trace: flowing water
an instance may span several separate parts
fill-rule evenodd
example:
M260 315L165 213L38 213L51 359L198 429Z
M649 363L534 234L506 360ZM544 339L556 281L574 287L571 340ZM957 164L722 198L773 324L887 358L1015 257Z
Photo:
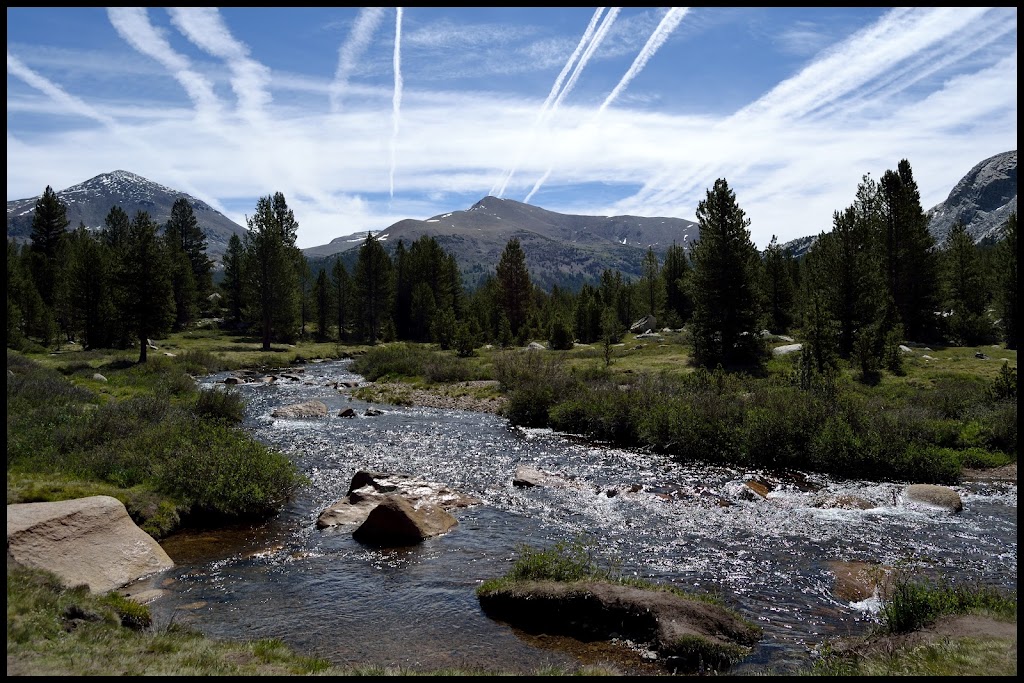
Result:
M239 640L276 637L296 650L340 665L365 664L434 670L448 667L529 672L548 665L576 669L583 659L485 616L473 592L482 580L505 575L523 545L540 549L560 541L592 543L598 561L627 575L721 595L725 603L765 629L761 644L732 673L780 672L807 663L815 646L828 638L863 633L877 616L878 601L848 602L836 595L832 561L924 566L953 581L1017 589L1016 483L967 483L955 487L965 506L958 515L904 501L902 483L839 480L816 474L781 476L752 470L678 464L661 455L609 447L547 430L521 430L494 415L444 409L366 404L333 383L360 380L343 360L306 365L299 380L239 386L248 403L245 426L261 441L288 454L312 482L275 518L255 527L178 534L162 544L177 566L155 579L167 594L150 606L157 624L184 623L212 637ZM481 504L452 511L459 524L446 534L406 549L376 549L357 544L348 528L316 529L318 514L345 496L353 475L360 470L410 474L477 497ZM313 399L327 403L330 417L300 420L271 418L274 408ZM512 478L520 465L562 476L564 486L517 488ZM822 496L853 494L877 506L866 511L815 507ZM767 482L773 489L764 500L743 483L750 478ZM345 406L355 408L356 419L336 417ZM224 379L223 373L201 380L211 387ZM365 416L367 407L382 409L383 415Z

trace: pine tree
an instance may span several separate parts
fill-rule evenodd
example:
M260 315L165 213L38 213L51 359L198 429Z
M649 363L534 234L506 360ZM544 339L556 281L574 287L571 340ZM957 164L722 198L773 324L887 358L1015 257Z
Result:
M175 308L170 269L165 245L157 233L158 227L146 211L138 211L129 228L117 273L123 290L127 295L128 304L123 312L130 328L138 340L140 347L139 363L147 363L147 350L150 339L166 333L174 319Z
M263 351L269 351L273 340L291 341L297 336L299 312L299 276L297 267L301 253L295 246L298 224L282 193L278 192L271 196L262 197L258 200L254 216L247 219L248 230L244 241L243 271L246 285L246 318L260 326Z
M948 325L950 334L960 345L971 345L989 341L993 327L987 313L990 297L978 250L962 221L957 220L949 233L942 254L945 302L949 314Z
M525 256L518 238L512 238L507 243L501 255L496 271L501 310L508 321L512 336L518 338L524 333L532 302L532 285L526 263Z
M759 332L761 319L758 300L759 254L750 237L749 222L725 179L719 178L696 208L701 237L690 247L693 270L691 281L691 296L694 303L694 311L691 321L694 340L694 356L697 364L706 367L760 364L763 351Z
M347 328L352 307L352 285L346 268L339 255L332 267L331 277L333 289L339 341L346 341L348 337Z
M317 340L323 342L328 338L328 332L333 308L332 289L325 269L320 269L313 287L312 300L317 326Z
M244 278L243 267L244 249L241 238L236 234L231 234L223 259L224 269L224 275L221 285L224 296L226 311L226 320L230 328L236 329L242 324L244 300Z
M661 271L656 254L654 253L653 248L649 247L643 259L640 286L643 293L644 306L646 310L646 314L658 319L662 308L661 304L664 297L664 286L661 277Z
M394 283L393 276L393 265L390 258L380 243L372 234L368 233L367 237L359 250L353 280L355 292L355 301L362 338L372 344L381 339L385 322L392 322L390 315Z
M80 333L82 344L85 349L109 347L113 344L115 327L111 323L116 316L111 275L111 252L102 242L87 231L83 224L69 236L69 248L68 279L76 333Z
M124 279L118 271L126 261L125 251L128 246L132 220L119 205L113 205L104 219L104 227L100 234L100 240L106 249L113 269L111 280L111 297L115 311L121 312L131 305L130 295L123 287ZM118 314L109 323L109 341L115 348L128 348L132 343L132 331L125 316Z
M165 227L165 238L174 249L178 249L186 255L195 289L195 305L199 310L205 306L206 298L212 291L212 262L208 256L206 235L200 227L192 206L186 198L178 197L172 206L171 215Z
M1017 213L1013 210L1003 227L1003 237L998 246L998 268L997 273L998 285L997 304L1001 319L1001 325L1006 346L1010 349L1017 349L1018 319L1018 292L1019 284L1017 268Z
M768 326L771 331L780 334L787 332L793 323L795 297L789 262L791 255L778 244L777 238L774 234L764 254L765 291L764 296L767 307Z
M681 327L689 321L693 309L687 292L690 266L684 246L673 243L667 250L662 268L661 275L665 289L665 307L667 318L666 323L672 327Z
M880 243L885 247L884 260L887 286L905 333L912 339L924 340L934 337L938 327L937 311L939 286L938 257L934 239L928 229L928 222L920 203L920 194L908 160L902 159L896 171L886 171L879 183L884 236Z
M50 186L47 186L42 196L36 201L31 231L32 272L36 287L44 302L49 307L53 307L60 264L58 258L60 246L65 237L69 221L67 217L67 208Z

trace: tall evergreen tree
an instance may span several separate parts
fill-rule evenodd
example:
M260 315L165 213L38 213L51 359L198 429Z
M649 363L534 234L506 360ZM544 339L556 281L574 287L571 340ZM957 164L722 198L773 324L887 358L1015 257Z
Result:
M958 220L953 226L941 253L944 281L945 307L949 314L948 329L954 340L963 345L971 345L989 341L994 328L988 316L988 306L991 298L978 250L962 221Z
M260 325L262 339L262 350L269 351L273 340L291 341L297 336L299 312L299 276L297 267L301 253L295 246L298 224L282 193L277 191L273 196L262 197L258 200L255 214L246 220L248 228L244 242L243 271L245 275L247 320Z
M393 277L393 265L390 258L379 241L369 232L358 253L353 279L356 306L362 338L372 344L376 343L382 336L385 320L390 318L394 282Z
M107 214L100 235L100 240L107 252L112 265L111 286L111 297L115 311L125 311L131 304L130 295L123 286L124 278L117 272L126 261L125 251L128 246L132 220L120 205L113 205ZM117 348L128 348L132 342L132 331L124 315L116 315L109 323L109 343Z
M920 194L908 160L902 159L896 171L889 170L883 174L880 184L881 205L883 218L884 239L880 242L885 248L884 260L887 286L905 333L912 339L928 339L934 336L938 328L937 312L939 296L938 256L934 239L928 229L928 222L920 203Z
M173 203L170 217L165 227L165 238L173 249L178 249L186 255L195 287L196 307L201 309L205 306L206 298L212 291L212 272L213 264L207 253L208 248L207 237L199 225L192 206L186 198L180 197Z
M104 227L101 232L101 238L105 245L109 247L116 252L123 248L128 238L128 234L132 220L120 205L114 205L108 212L104 221Z
M795 297L789 261L792 257L777 241L777 237L773 235L763 257L765 278L764 297L767 307L768 326L771 331L780 334L788 331L793 322Z
M221 283L226 311L226 320L230 328L237 329L242 323L243 315L245 283L243 270L244 248L241 238L236 234L232 234L228 242L227 248L223 257L224 275Z
M348 337L348 327L352 306L352 287L350 277L344 264L339 256L332 265L331 278L334 294L333 299L336 306L335 310L338 329L338 341L346 341Z
M997 304L1000 315L1004 341L1008 349L1016 349L1018 342L1018 291L1019 285L1017 265L1017 213L1013 210L1003 227L1003 239L998 243L997 290Z
M690 272L690 265L684 246L673 243L667 250L662 268L661 275L665 288L665 309L668 317L666 321L670 326L680 327L689 321L692 310L692 306L687 291Z
M56 334L55 323L50 311L40 296L31 273L31 254L29 244L21 247L13 240L7 240L7 338L8 346L17 348L27 337L34 337L42 340L47 346Z
M508 321L513 336L518 338L524 330L532 305L532 291L533 287L526 264L525 254L518 238L513 238L508 241L501 254L496 271L501 310Z
M313 308L317 326L317 341L326 341L328 337L329 327L331 323L333 305L332 298L332 289L325 269L320 269L313 286L312 296Z
M312 292L314 280L311 268L307 258L302 254L301 250L297 249L294 251L296 260L296 270L299 280L300 337L306 338L306 324L311 320L312 298Z
M640 285L643 296L644 307L647 315L651 315L658 319L662 309L662 301L664 297L664 286L661 276L661 269L656 255L650 246L644 256L642 267L642 275L640 281Z
M399 339L413 339L411 320L413 316L412 300L414 284L412 269L409 254L405 246L404 241L400 239L397 244L394 257L395 297L394 313L396 332Z
M31 231L32 272L36 287L45 304L50 307L54 307L55 291L59 274L59 248L65 237L69 223L66 206L51 187L47 186L35 205Z
M157 234L158 227L146 211L138 211L130 226L120 265L117 269L122 288L126 292L128 305L123 312L131 329L139 342L140 350L139 363L146 363L149 339L165 333L173 322L175 309L169 264L164 243Z
M693 329L695 362L705 367L759 364L763 350L760 334L761 313L758 300L758 285L760 257L747 229L750 223L725 179L719 177L698 206L696 214L700 228L700 237L691 247L692 269L691 292L694 308L691 324Z
M113 298L111 252L101 241L88 232L83 224L78 229L69 235L69 249L68 280L76 331L80 336L84 348L89 349L108 347L112 345L116 328L110 323L117 317Z

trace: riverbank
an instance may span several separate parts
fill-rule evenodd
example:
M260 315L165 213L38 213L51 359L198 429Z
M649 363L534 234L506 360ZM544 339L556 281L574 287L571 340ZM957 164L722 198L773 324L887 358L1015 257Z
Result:
M423 386L417 386L402 382L371 382L359 387L355 393L361 399L373 402L478 412L501 415L508 399L498 393L498 382L494 380L473 380Z

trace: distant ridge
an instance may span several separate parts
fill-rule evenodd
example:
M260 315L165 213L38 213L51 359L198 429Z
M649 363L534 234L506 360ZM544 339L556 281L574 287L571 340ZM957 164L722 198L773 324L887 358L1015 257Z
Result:
M596 282L605 269L615 270L634 280L641 276L643 259L649 247L661 258L673 242L687 250L700 234L696 222L678 218L627 216L591 216L558 213L517 201L487 195L467 210L448 212L425 220L403 219L376 234L377 239L392 249L400 239L407 246L424 235L434 238L442 248L454 255L470 287L494 270L509 239L518 238L527 258L527 266L535 282L546 289L554 285L576 288L584 282ZM336 238L328 244L303 250L311 258L328 259L340 254L344 260L352 260L351 250L356 249L366 237L364 233Z

